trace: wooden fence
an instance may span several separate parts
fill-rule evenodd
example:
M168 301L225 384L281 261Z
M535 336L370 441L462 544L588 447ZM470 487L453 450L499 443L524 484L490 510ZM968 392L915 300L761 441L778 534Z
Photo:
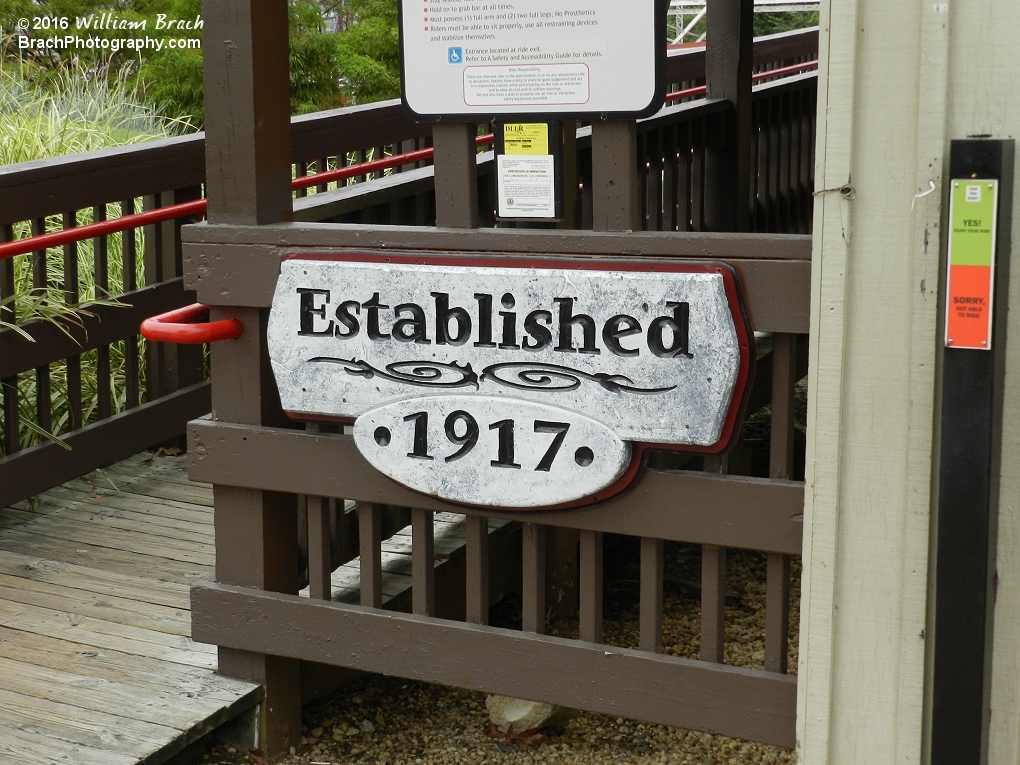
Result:
M581 125L574 131L577 189L571 231L494 227L491 156L464 143L470 174L448 162L403 167L401 172L296 196L293 223L197 226L181 231L182 219L145 230L141 247L126 236L124 284L107 285L104 240L92 244L97 285L131 307L93 306L69 336L39 320L18 325L37 340L30 344L13 329L0 329L0 375L4 388L4 454L0 464L0 505L9 503L179 434L187 421L215 412L191 428L192 477L216 486L217 581L193 589L194 638L220 645L220 670L265 683L273 712L266 724L267 746L276 749L295 736L297 659L441 682L789 746L793 746L796 681L788 672L790 563L801 551L803 488L795 455L795 394L806 362L810 280L810 211L815 75L761 82L751 96L752 178L744 203L750 230L740 234L706 233L712 200L710 161L734 117L726 101L684 99L633 126ZM763 339L749 411L767 423L767 456L762 464L706 458L655 457L631 492L591 508L528 514L521 533L522 631L487 627L490 567L486 518L522 519L514 513L468 509L409 492L368 467L346 435L288 426L274 413L261 333L285 249L343 247L492 253L723 259L740 269L753 328ZM17 224L30 220L37 229L73 226L82 208L101 218L110 203L153 208L196 198L203 182L203 137L191 137L0 171L0 223L8 240ZM298 118L291 123L293 173L299 175L428 145L432 133L391 103ZM766 619L762 668L737 668L723 663L726 548L761 551L767 558ZM662 655L664 543L700 544L702 561L700 661ZM203 379L201 353L151 344L135 356L140 319L192 301L194 293L219 316L234 315L247 327L244 336L213 349L214 391ZM640 639L627 648L605 646L602 629L603 539L608 532L640 539ZM438 510L466 515L468 530L464 620L436 619L430 518ZM565 532L578 534L578 639L545 637L547 541ZM388 508L413 508L414 614L382 611L380 547ZM47 382L56 363L68 370L68 453L54 442L20 448L18 378L34 379L38 426L53 427ZM330 602L327 581L335 560L337 515L357 531L361 569L361 608ZM766 71L810 59L817 51L817 31L758 41L756 69ZM32 256L37 287L45 285L47 258L61 257L67 304L90 300L76 288L77 244ZM634 195L608 213L600 187L612 146L625 146L620 185ZM669 79L679 90L704 82L705 53L698 50L671 57ZM97 353L99 404L90 424L80 397L79 356ZM477 209L480 228L452 229L449 194L452 171L472 181L455 189L460 210ZM124 411L114 411L108 348L124 344ZM603 231L607 213L635 223L630 234ZM0 297L13 295L13 267L2 261ZM144 260L144 287L132 282L131 257ZM302 568L315 585L311 598L298 597ZM307 525L298 533L298 496L305 498ZM357 501L356 519L348 517L341 499Z

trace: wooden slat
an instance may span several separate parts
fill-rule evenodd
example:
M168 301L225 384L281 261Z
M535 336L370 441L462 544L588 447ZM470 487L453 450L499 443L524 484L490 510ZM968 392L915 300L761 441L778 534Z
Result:
M329 599L331 595L330 576L332 571L331 558L330 518L333 511L333 504L329 498L310 496L307 500L308 538L308 566L311 597L321 599Z
M76 353L66 357L65 368L65 379L68 419L65 429L73 431L82 427L82 396L81 357ZM64 301L66 306L76 306L79 302L78 243L73 242L63 245L63 279ZM72 211L63 214L63 228L67 230L77 226L76 212Z
M0 511L0 528L9 525L31 527L41 522L49 528L53 528L47 521L84 523L90 530L100 528L125 532L138 532L131 537L147 542L165 540L169 550L182 550L190 553L195 551L195 545L212 544L212 531L207 525L189 527L186 521L178 521L172 525L155 523L143 517L129 517L128 513L107 510L101 506L92 506L78 502L56 502L48 497L37 502L32 511L20 510L13 506ZM40 521L40 517L47 518L45 522Z
M466 616L468 622L487 625L489 613L489 541L488 537L489 523L487 518L478 516L469 516L466 520Z
M48 363L42 363L35 368L36 384L36 420L39 426L48 432L52 432L51 390L50 369ZM32 284L38 295L43 293L49 285L46 250L39 250L32 253ZM46 218L38 218L32 221L32 235L38 235L46 232Z
M15 752L20 757L36 765L51 765L55 762L75 763L73 765L137 765L137 757L108 751L65 741L46 735L21 730L14 726L0 725L0 752L9 751Z
M726 559L726 549L712 545L702 545L701 606L701 636L700 657L702 661L718 663L722 663L724 655L725 625Z
M55 669L34 663L0 657L0 690L22 694L89 710L121 715L128 710L135 719L170 727L178 731L186 732L222 707L222 701L204 697L186 705L181 703L180 693L171 692L169 684L164 683L161 690L146 685L103 680L93 675Z
M59 445L51 442L25 450L0 461L0 508L42 492L53 486L76 477L100 464L110 463L182 433L187 422L211 410L208 383L200 383L156 401L114 416L64 437L65 442L72 446L72 451L66 451Z
M796 337L788 334L776 334L773 339L772 394L772 415L770 445L770 476L774 478L789 478L792 470L794 438L794 407L797 376ZM770 552L767 561L765 647L765 667L770 671L787 672L789 636L790 584L790 561L788 556Z
M522 627L525 632L545 634L546 561L546 527L533 523L523 523L522 586Z
M642 538L640 548L640 571L639 646L642 651L661 652L663 644L663 580L664 548L662 540L646 538Z
M381 561L381 535L382 509L376 504L366 503L358 506L359 525L360 577L361 605L381 609L383 602L383 589Z
M0 627L0 657L22 662L30 657L33 665L69 673L82 673L101 683L115 683L140 686L155 696L163 692L179 698L182 703L192 704L191 699L203 709L213 702L226 706L258 690L258 686L233 680L202 668L182 664L165 662L152 658L96 646L63 638L55 638L25 631ZM182 696L190 701L184 703Z
M537 523L693 543L800 554L803 531L803 483L701 473L648 469L626 494L579 511L574 510L529 512L528 519ZM190 426L190 450L203 456L192 464L189 475L201 481L224 481L260 489L285 492L311 492L326 496L343 495L355 500L518 520L521 514L459 507L403 488L371 468L357 450L351 437L311 435L292 430L241 426L201 419Z
M361 608L207 582L193 590L193 629L196 637L244 651L269 652L301 659L347 665L354 659L363 670L517 697L533 695L552 703L604 713L791 747L795 744L796 677L708 663L486 626ZM492 672L493 658L513 670Z
M0 689L0 728L13 727L22 732L28 732L47 737L51 741L55 739L86 746L108 753L112 757L123 755L139 759L154 751L158 751L172 744L178 737L178 731L167 726L129 718L123 716L12 692Z
M412 545L413 613L426 616L433 615L435 611L435 541L433 512L413 508L412 513Z
M0 370L0 395L4 420L4 430L0 435L4 454L10 454L19 450L19 431L20 427L18 399L19 395L17 374ZM15 324L17 320L13 302L8 302L15 294L14 259L0 260L0 322ZM10 225L0 226L0 243L13 240L13 230Z
M603 534L597 531L583 530L579 532L579 565L580 571L579 594L580 610L579 619L579 636L581 640L600 644L603 640Z
M137 575L124 574L100 568L74 564L36 556L27 555L4 549L0 554L0 573L26 580L51 584L68 593L83 592L106 596L117 596L141 603L151 603L172 609L185 610L189 608L189 585Z
M122 306L86 304L81 306L80 322L64 322L62 327L40 319L27 322L20 328L32 337L31 342L11 329L0 329L0 374L9 375L32 370L61 358L103 346L113 342L137 335L139 325L145 319L191 302L183 289L182 279L174 279L164 283L116 296Z
M25 501L15 506L24 509L31 508L35 513L50 514L65 508L76 508L90 510L96 517L129 519L150 525L152 532L175 536L175 532L182 530L199 536L197 541L211 542L213 532L210 508L182 503L174 505L133 494L127 494L103 487L84 487L69 489L67 484L47 491L33 503Z
M70 520L56 516L46 516L44 522L36 522L31 514L9 508L0 512L0 532L7 528L85 544L100 548L106 548L210 567L214 562L214 553L208 549L196 549L196 545L176 541L166 537L143 533L138 530L125 531L107 526L102 528L85 520Z
M190 632L190 611L183 609L176 609L107 594L100 595L6 574L0 574L0 600L37 606L64 613L75 614L113 623L179 636L188 636Z
M186 563L139 553L92 545L72 539L64 539L43 534L27 532L20 529L6 529L0 536L0 550L11 551L78 565L90 565L97 560L104 569L122 574L133 575L141 571L154 571L161 580L189 584L203 577L210 577L213 571L211 566Z
M60 638L171 662L209 669L216 668L216 655L213 647L198 643L181 636L173 636L133 627L65 613L35 606L0 602L0 617L6 627L50 637Z

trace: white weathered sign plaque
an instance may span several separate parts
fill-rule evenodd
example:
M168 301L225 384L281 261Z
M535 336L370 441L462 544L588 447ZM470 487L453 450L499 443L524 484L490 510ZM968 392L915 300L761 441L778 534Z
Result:
M661 0L637 0L626 3L613 0L399 0L403 101L415 116L426 119L500 115L583 115L646 116L662 107L664 93L666 4Z
M370 463L407 486L459 502L534 507L560 504L598 493L624 475L634 452L626 441L718 453L730 444L746 386L753 339L741 307L736 272L726 264L667 261L611 261L575 258L532 258L525 262L489 256L427 256L342 251L327 253L292 253L284 258L269 321L269 350L284 409L294 417L355 421L355 441Z
M551 406L518 399L487 396L449 395L398 400L367 412L356 420L353 434L358 448L373 466L403 484L424 493L474 505L533 507L554 506L588 497L614 484L630 465L631 447L604 425L590 417Z

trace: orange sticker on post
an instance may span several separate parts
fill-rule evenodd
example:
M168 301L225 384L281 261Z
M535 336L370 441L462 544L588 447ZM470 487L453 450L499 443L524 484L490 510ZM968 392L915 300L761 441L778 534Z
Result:
M986 350L991 350L998 181L986 179L953 179L950 200L950 224L948 257L945 343L947 347Z

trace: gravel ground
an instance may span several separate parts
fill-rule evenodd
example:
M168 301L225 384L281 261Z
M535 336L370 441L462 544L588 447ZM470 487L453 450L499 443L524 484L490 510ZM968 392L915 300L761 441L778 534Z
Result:
M611 763L668 763L690 765L756 765L760 763L795 763L792 751L706 734L583 712L564 726L532 741L490 737L484 694L374 675L349 687L327 701L305 709L302 744L277 762L287 765L337 765L355 763L370 765L398 765L572 763L579 765ZM725 663L761 669L763 661L765 555L731 550L728 557L727 609ZM673 656L698 657L700 555L697 547L669 544L666 549L664 635L665 651ZM621 537L606 537L605 633L608 644L624 647L637 647L637 540ZM198 762L220 765L263 765L266 761L257 755L215 747ZM793 562L790 667L796 667L799 590L799 560ZM519 614L512 600L493 610L493 621L500 626L519 627ZM577 621L565 620L548 623L549 634L576 637Z

